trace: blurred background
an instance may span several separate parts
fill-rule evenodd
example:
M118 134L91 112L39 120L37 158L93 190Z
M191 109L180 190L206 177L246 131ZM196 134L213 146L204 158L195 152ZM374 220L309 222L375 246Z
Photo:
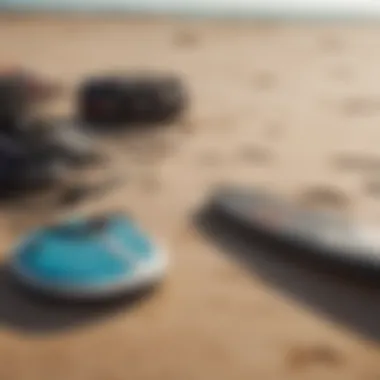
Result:
M119 209L131 212L145 228L168 244L172 265L164 285L156 293L140 301L88 306L46 302L14 289L0 269L0 379L9 380L169 380L336 379L379 380L380 287L290 260L287 254L279 255L254 247L244 249L237 244L208 238L194 226L193 215L220 182L255 186L302 204L321 205L358 220L380 225L380 90L378 84L380 61L380 0L187 0L117 0L0 0L0 30L1 64L20 66L60 83L61 94L40 112L53 120L76 120L76 93L84 78L104 71L145 69L168 72L182 79L191 97L184 117L160 128L138 130L96 141L109 159L99 170L75 171L74 180L114 173L127 179L122 187L72 208L57 207L50 195L42 194L23 204L6 203L0 207L0 243L3 261L18 238L35 227L78 210L85 212Z

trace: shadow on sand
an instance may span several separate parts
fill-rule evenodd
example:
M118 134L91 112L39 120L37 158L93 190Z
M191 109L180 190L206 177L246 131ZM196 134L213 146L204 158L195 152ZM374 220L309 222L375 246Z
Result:
M266 244L243 236L233 223L221 218L210 210L202 210L195 218L195 225L200 232L220 247L222 252L230 258L237 260L246 268L257 275L284 294L300 302L316 312L371 340L380 342L380 272L378 281L372 279L367 282L365 277L353 277L345 273L338 272L327 265L322 265L308 262L296 256L288 250L270 247Z
M50 298L28 291L14 282L11 275L6 267L0 267L0 325L12 329L32 334L44 334L61 332L72 328L79 327L85 324L98 321L108 316L119 312L123 312L137 305L152 294L152 289L145 289L141 292L130 295L121 296L106 301L98 302L61 301L57 299Z

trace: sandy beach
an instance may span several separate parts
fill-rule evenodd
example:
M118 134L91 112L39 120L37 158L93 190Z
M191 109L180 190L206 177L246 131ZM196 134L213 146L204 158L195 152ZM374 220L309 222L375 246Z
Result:
M146 18L25 15L2 15L0 19L0 44L4 63L21 62L35 71L63 81L67 89L64 97L50 110L60 116L73 114L71 94L84 75L104 70L145 68L174 71L182 75L191 92L192 105L184 120L168 127L111 138L105 143L111 158L106 170L121 173L127 177L125 185L100 199L89 201L80 208L86 212L114 208L129 210L138 221L168 246L172 263L170 274L161 288L147 298L132 304L85 307L42 303L10 288L0 270L0 380L193 380L380 379L380 290L296 265L286 259L255 252L253 263L242 265L228 248L217 245L194 228L190 219L214 185L225 181L259 186L296 201L319 202L324 199L341 212L374 223L380 224L380 92L377 79L380 65L379 39L380 25L236 22L180 20ZM31 227L62 213L43 200L40 207L5 207L0 211L1 245L4 257L18 236Z

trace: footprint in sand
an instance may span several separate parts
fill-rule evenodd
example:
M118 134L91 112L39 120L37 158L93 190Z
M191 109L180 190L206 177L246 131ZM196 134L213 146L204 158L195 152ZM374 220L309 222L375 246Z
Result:
M286 355L286 363L289 368L294 371L301 370L316 366L333 367L339 367L343 365L345 360L343 355L338 351L334 348L327 345L316 345L314 346L294 347L289 350Z
M264 130L265 137L266 137L271 141L279 140L282 137L284 133L284 129L282 125L278 123L274 122L267 125Z
M345 82L349 82L352 77L352 73L350 69L346 67L336 67L332 69L330 73L330 77L338 81Z
M182 47L187 47L185 48L193 47L199 44L200 40L199 36L194 32L189 30L180 30L175 33L174 38L174 42L175 46Z
M365 193L371 197L376 198L380 198L380 177L376 177L378 178L371 178L366 181L364 185L364 187Z
M266 164L272 161L273 156L271 151L269 149L255 145L250 144L250 145L241 146L237 152L238 158L245 162L249 163L258 164Z
M332 163L336 168L340 170L360 172L368 172L380 170L380 156L370 155L366 154L352 153L348 153L346 154L338 154L332 157Z
M307 188L300 193L297 198L297 203L306 208L324 211L329 211L341 213L345 213L349 210L350 202L350 198L341 190L336 188L325 186L316 186Z
M339 52L343 50L345 45L343 40L340 38L336 36L332 35L328 35L323 38L320 43L323 50L324 51L328 53L335 53Z
M341 105L341 109L343 114L350 117L359 116L369 116L379 112L380 108L380 102L375 99L372 99L368 97L351 97L342 100Z
M214 167L219 165L223 163L223 159L222 155L218 152L208 151L210 152L204 152L199 155L199 162L203 165L209 167Z
M262 73L257 73L253 78L253 84L257 89L262 90L268 90L272 89L276 86L278 81L276 76L274 73L268 72L260 72Z

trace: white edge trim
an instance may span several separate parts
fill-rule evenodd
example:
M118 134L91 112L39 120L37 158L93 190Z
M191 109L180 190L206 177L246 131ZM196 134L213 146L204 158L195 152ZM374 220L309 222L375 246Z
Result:
M54 296L75 299L98 299L110 297L125 293L135 292L142 288L150 286L160 282L166 273L169 265L168 255L165 250L158 248L155 253L153 259L151 260L132 276L129 276L124 279L111 284L96 286L61 286L52 284L36 278L22 267L18 265L16 261L11 262L10 267L12 273L19 282L23 285L29 287L46 294Z

